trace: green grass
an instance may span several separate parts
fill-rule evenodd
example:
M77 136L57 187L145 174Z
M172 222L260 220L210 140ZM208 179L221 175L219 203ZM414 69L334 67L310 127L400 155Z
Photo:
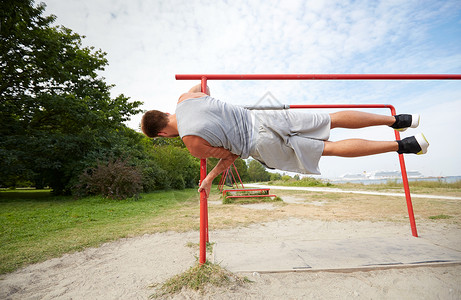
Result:
M13 271L24 265L41 261L69 252L82 250L87 247L97 246L105 242L136 234L142 226L165 212L170 212L176 208L180 208L186 202L197 201L196 188L179 191L156 192L142 195L142 199L113 200L97 197L91 197L79 199L61 196L54 196L48 191L25 190L5 191L0 191L0 274ZM165 231L169 224L165 224Z

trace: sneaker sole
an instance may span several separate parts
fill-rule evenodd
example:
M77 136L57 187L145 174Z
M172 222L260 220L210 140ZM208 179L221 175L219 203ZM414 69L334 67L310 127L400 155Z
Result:
M426 138L422 133L418 133L420 134L415 135L416 140L421 148L421 151L415 154L420 155L427 153L427 150L429 146L429 143Z
M412 114L412 123L409 127L397 129L394 129L400 132L404 132L405 131L409 128L415 128L419 126L420 120L420 115L418 114Z

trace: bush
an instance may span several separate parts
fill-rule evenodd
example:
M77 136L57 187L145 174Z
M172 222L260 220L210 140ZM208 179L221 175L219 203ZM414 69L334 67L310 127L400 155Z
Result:
M98 195L113 199L125 199L131 197L137 197L143 188L142 183L142 176L140 171L136 167L129 165L126 161L119 158L120 159L110 160L106 163L99 162L96 167L85 171L79 178L79 183L75 186L74 194L79 196Z
M171 181L168 172L159 167L154 161L147 161L149 162L144 161L140 167L142 170L142 183L144 192L150 192L156 190L166 190L171 188Z
M185 181L182 175L173 175L171 178L171 187L174 189L185 189L186 186Z
M270 173L270 180L273 181L281 180L282 179L282 175L278 173Z
M291 180L292 179L291 176L287 175L284 175L281 177L282 181L286 182Z

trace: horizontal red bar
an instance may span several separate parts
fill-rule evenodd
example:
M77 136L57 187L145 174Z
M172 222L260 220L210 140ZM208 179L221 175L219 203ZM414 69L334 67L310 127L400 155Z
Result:
M362 108L388 108L392 110L393 106L389 104L308 104L306 105L289 105L289 109L306 108L355 108L353 109Z
M259 188L257 189L227 189L222 191L225 192L237 192L254 191L267 191L271 189L269 188Z
M176 74L176 80L200 80L205 77L208 80L461 80L461 74Z

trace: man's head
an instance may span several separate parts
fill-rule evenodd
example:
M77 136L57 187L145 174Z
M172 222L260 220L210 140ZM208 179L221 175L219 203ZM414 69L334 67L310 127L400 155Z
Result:
M152 138L160 136L159 133L168 126L169 120L169 114L160 111L154 110L150 110L145 113L142 118L141 123L141 129L145 135Z

